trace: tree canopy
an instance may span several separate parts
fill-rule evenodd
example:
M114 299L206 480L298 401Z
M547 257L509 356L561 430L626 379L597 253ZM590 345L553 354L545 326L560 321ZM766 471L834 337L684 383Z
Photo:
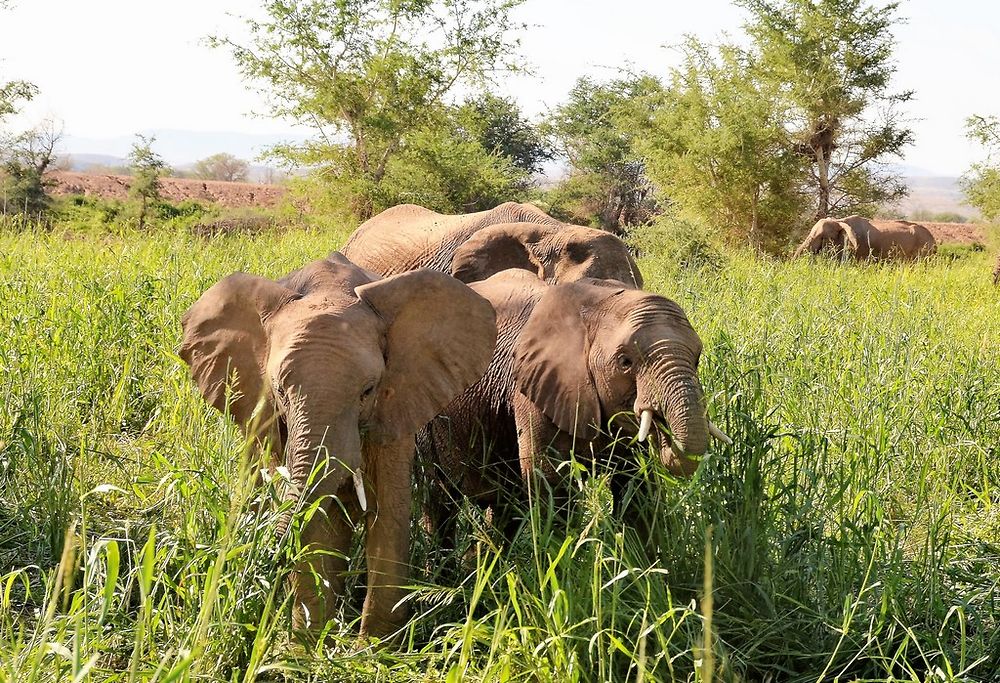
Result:
M984 146L987 152L987 160L973 165L961 180L962 187L968 201L980 211L985 218L992 220L1000 219L1000 116L972 116L966 121L968 137Z
M252 37L246 45L224 37L213 38L213 44L229 48L244 76L260 86L271 102L271 113L311 127L317 135L305 145L277 147L276 154L287 161L320 169L319 177L333 179L353 197L354 212L363 218L400 196L390 188L419 170L405 166L404 160L422 157L418 148L439 135L452 121L448 98L460 86L474 88L490 81L498 72L519 68L511 10L523 0L354 0L347 2L324 0L267 0L264 4L265 20L246 19Z
M759 77L752 55L731 45L713 49L691 38L683 47L683 66L674 71L669 86L655 97L650 116L644 117L646 132L640 146L648 160L650 177L685 217L716 227L733 241L748 241L757 247L776 247L802 214L805 198L800 187L806 164L793 149L785 125L788 114L777 84Z
M231 154L225 153L217 153L196 162L192 169L193 175L197 178L205 180L212 180L228 182L244 182L248 179L249 171L249 165L247 161L238 158Z
M895 39L892 29L900 22L898 1L880 5L864 0L734 0L750 12L751 18L745 28L754 45L750 50L761 71L761 78L777 85L790 110L786 124L796 151L808 160L811 172L806 185L815 199L815 218L865 211L871 213L877 206L904 197L906 190L897 177L880 162L898 156L913 140L913 133L904 123L897 106L912 99L912 91L891 92L891 82L896 69L894 58Z
M143 229L150 203L160 199L160 191L159 180L167 169L167 164L152 148L156 137L137 134L129 156L132 175L132 183L129 190L130 197L139 201L138 220L138 228Z
M593 203L591 210L601 227L616 232L641 222L646 218L653 190L646 173L646 161L636 148L637 127L635 118L646 97L660 91L660 82L652 76L644 74L630 74L601 83L585 77L577 80L566 102L556 107L546 121L545 130L552 138L558 152L568 160L575 174L565 185L563 189ZM558 201L554 208L559 212Z

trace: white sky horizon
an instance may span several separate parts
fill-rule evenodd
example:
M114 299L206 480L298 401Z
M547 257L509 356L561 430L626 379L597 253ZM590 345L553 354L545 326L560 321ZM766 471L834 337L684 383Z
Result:
M271 139L310 132L267 117L263 98L246 87L228 53L205 46L204 37L210 34L240 35L244 24L235 16L261 11L254 0L173 0L170 4L145 0L96 0L86 3L63 0L15 0L12 10L0 11L0 80L26 79L40 87L40 96L26 107L15 123L23 127L50 116L62 122L69 142L92 146L67 152L112 154L113 141L151 130L234 133ZM534 77L514 75L498 84L497 92L515 97L527 114L536 117L563 101L578 76L612 77L624 65L663 77L677 61L677 53L669 49L689 33L707 40L739 35L745 16L727 0L617 0L612 6L601 0L527 0L516 16L530 26L522 35L522 54L533 67ZM1000 114L1000 4L984 0L904 0L900 12L908 21L896 28L898 71L894 90L915 89L915 100L904 107L917 140L899 163L941 175L959 175L985 154L964 136L964 121L970 114Z

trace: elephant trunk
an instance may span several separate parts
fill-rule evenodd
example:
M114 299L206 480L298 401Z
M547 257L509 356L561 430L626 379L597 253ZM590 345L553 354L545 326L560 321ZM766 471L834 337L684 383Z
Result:
M823 238L810 235L799 245L793 254L793 258L797 258L807 253L817 254L821 251L823 244Z
M659 419L669 431L667 435L659 435L660 456L664 465L672 472L685 475L693 473L699 463L690 457L705 454L708 445L709 429L703 394L695 369L687 363L677 360L662 363L652 369L638 384L636 407L637 415L650 408L653 412L653 420Z
M295 508L317 505L318 509L304 519L299 535L299 543L302 549L289 576L290 588L293 595L292 625L295 630L305 630L324 625L332 614L333 601L343 588L343 561L334 553L345 553L347 549L342 535L343 522L336 520L340 514L335 496L346 492L344 485L360 467L362 461L360 437L356 412L323 410L323 402L316 400L308 401L292 399L289 410L286 462L291 480L285 493L285 499L293 503L279 521L278 532L282 537L286 534ZM341 501L341 505L348 505L350 501Z
M295 500L301 497L307 501L336 494L348 479L354 474L359 502L365 504L363 487L360 487L361 443L356 416L339 416L328 418L307 409L292 409L289 416L288 429L288 440L285 451L291 483L286 494L287 499ZM283 532L290 520L291 511L280 521L279 532Z

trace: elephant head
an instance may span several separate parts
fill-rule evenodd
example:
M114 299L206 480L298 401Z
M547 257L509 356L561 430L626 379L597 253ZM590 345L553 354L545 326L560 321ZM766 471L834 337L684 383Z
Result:
M826 249L838 257L848 255L859 259L866 258L866 248L854 226L846 222L828 218L817 222L795 252L793 257L798 257L807 252L817 254Z
M661 296L628 288L617 282L587 279L550 288L539 299L514 348L514 374L517 388L561 430L585 439L596 439L599 428L615 417L621 427L644 440L654 432L662 462L675 474L691 474L698 467L696 458L706 451L710 433L725 438L708 420L697 369L703 345L679 305Z
M283 454L291 477L289 498L319 502L327 517L334 515L333 496L370 510L368 543L369 589L361 631L380 630L400 615L391 611L398 595L374 595L389 575L399 587L409 529L410 469L414 433L485 371L495 346L495 316L490 304L454 278L424 269L380 280L336 253L277 281L240 273L230 275L208 289L183 317L183 340L180 351L205 399L218 410L231 415L250 437L270 444L273 454ZM323 558L297 568L296 605L306 606L308 622L323 623L332 595L303 586L302 573L315 571L327 587L337 579L325 574ZM302 531L302 544L331 545L330 523L315 515ZM392 561L393 566L373 578L373 563ZM375 494L369 502L365 486Z
M638 289L643 283L642 276L626 245L617 237L605 231L574 225L520 222L498 224L479 230L456 249L452 262L451 272L454 277L466 283L483 280L506 269L515 268L528 270L549 283L570 282L584 278L615 279Z

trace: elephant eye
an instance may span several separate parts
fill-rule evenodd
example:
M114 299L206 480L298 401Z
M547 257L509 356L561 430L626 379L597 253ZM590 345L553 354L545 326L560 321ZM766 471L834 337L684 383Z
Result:
M631 358L624 354L619 354L617 358L618 365L621 370L626 372L630 371L633 366L633 362Z
M373 393L375 388L374 384L364 389L361 394L361 399L364 400L369 398Z

